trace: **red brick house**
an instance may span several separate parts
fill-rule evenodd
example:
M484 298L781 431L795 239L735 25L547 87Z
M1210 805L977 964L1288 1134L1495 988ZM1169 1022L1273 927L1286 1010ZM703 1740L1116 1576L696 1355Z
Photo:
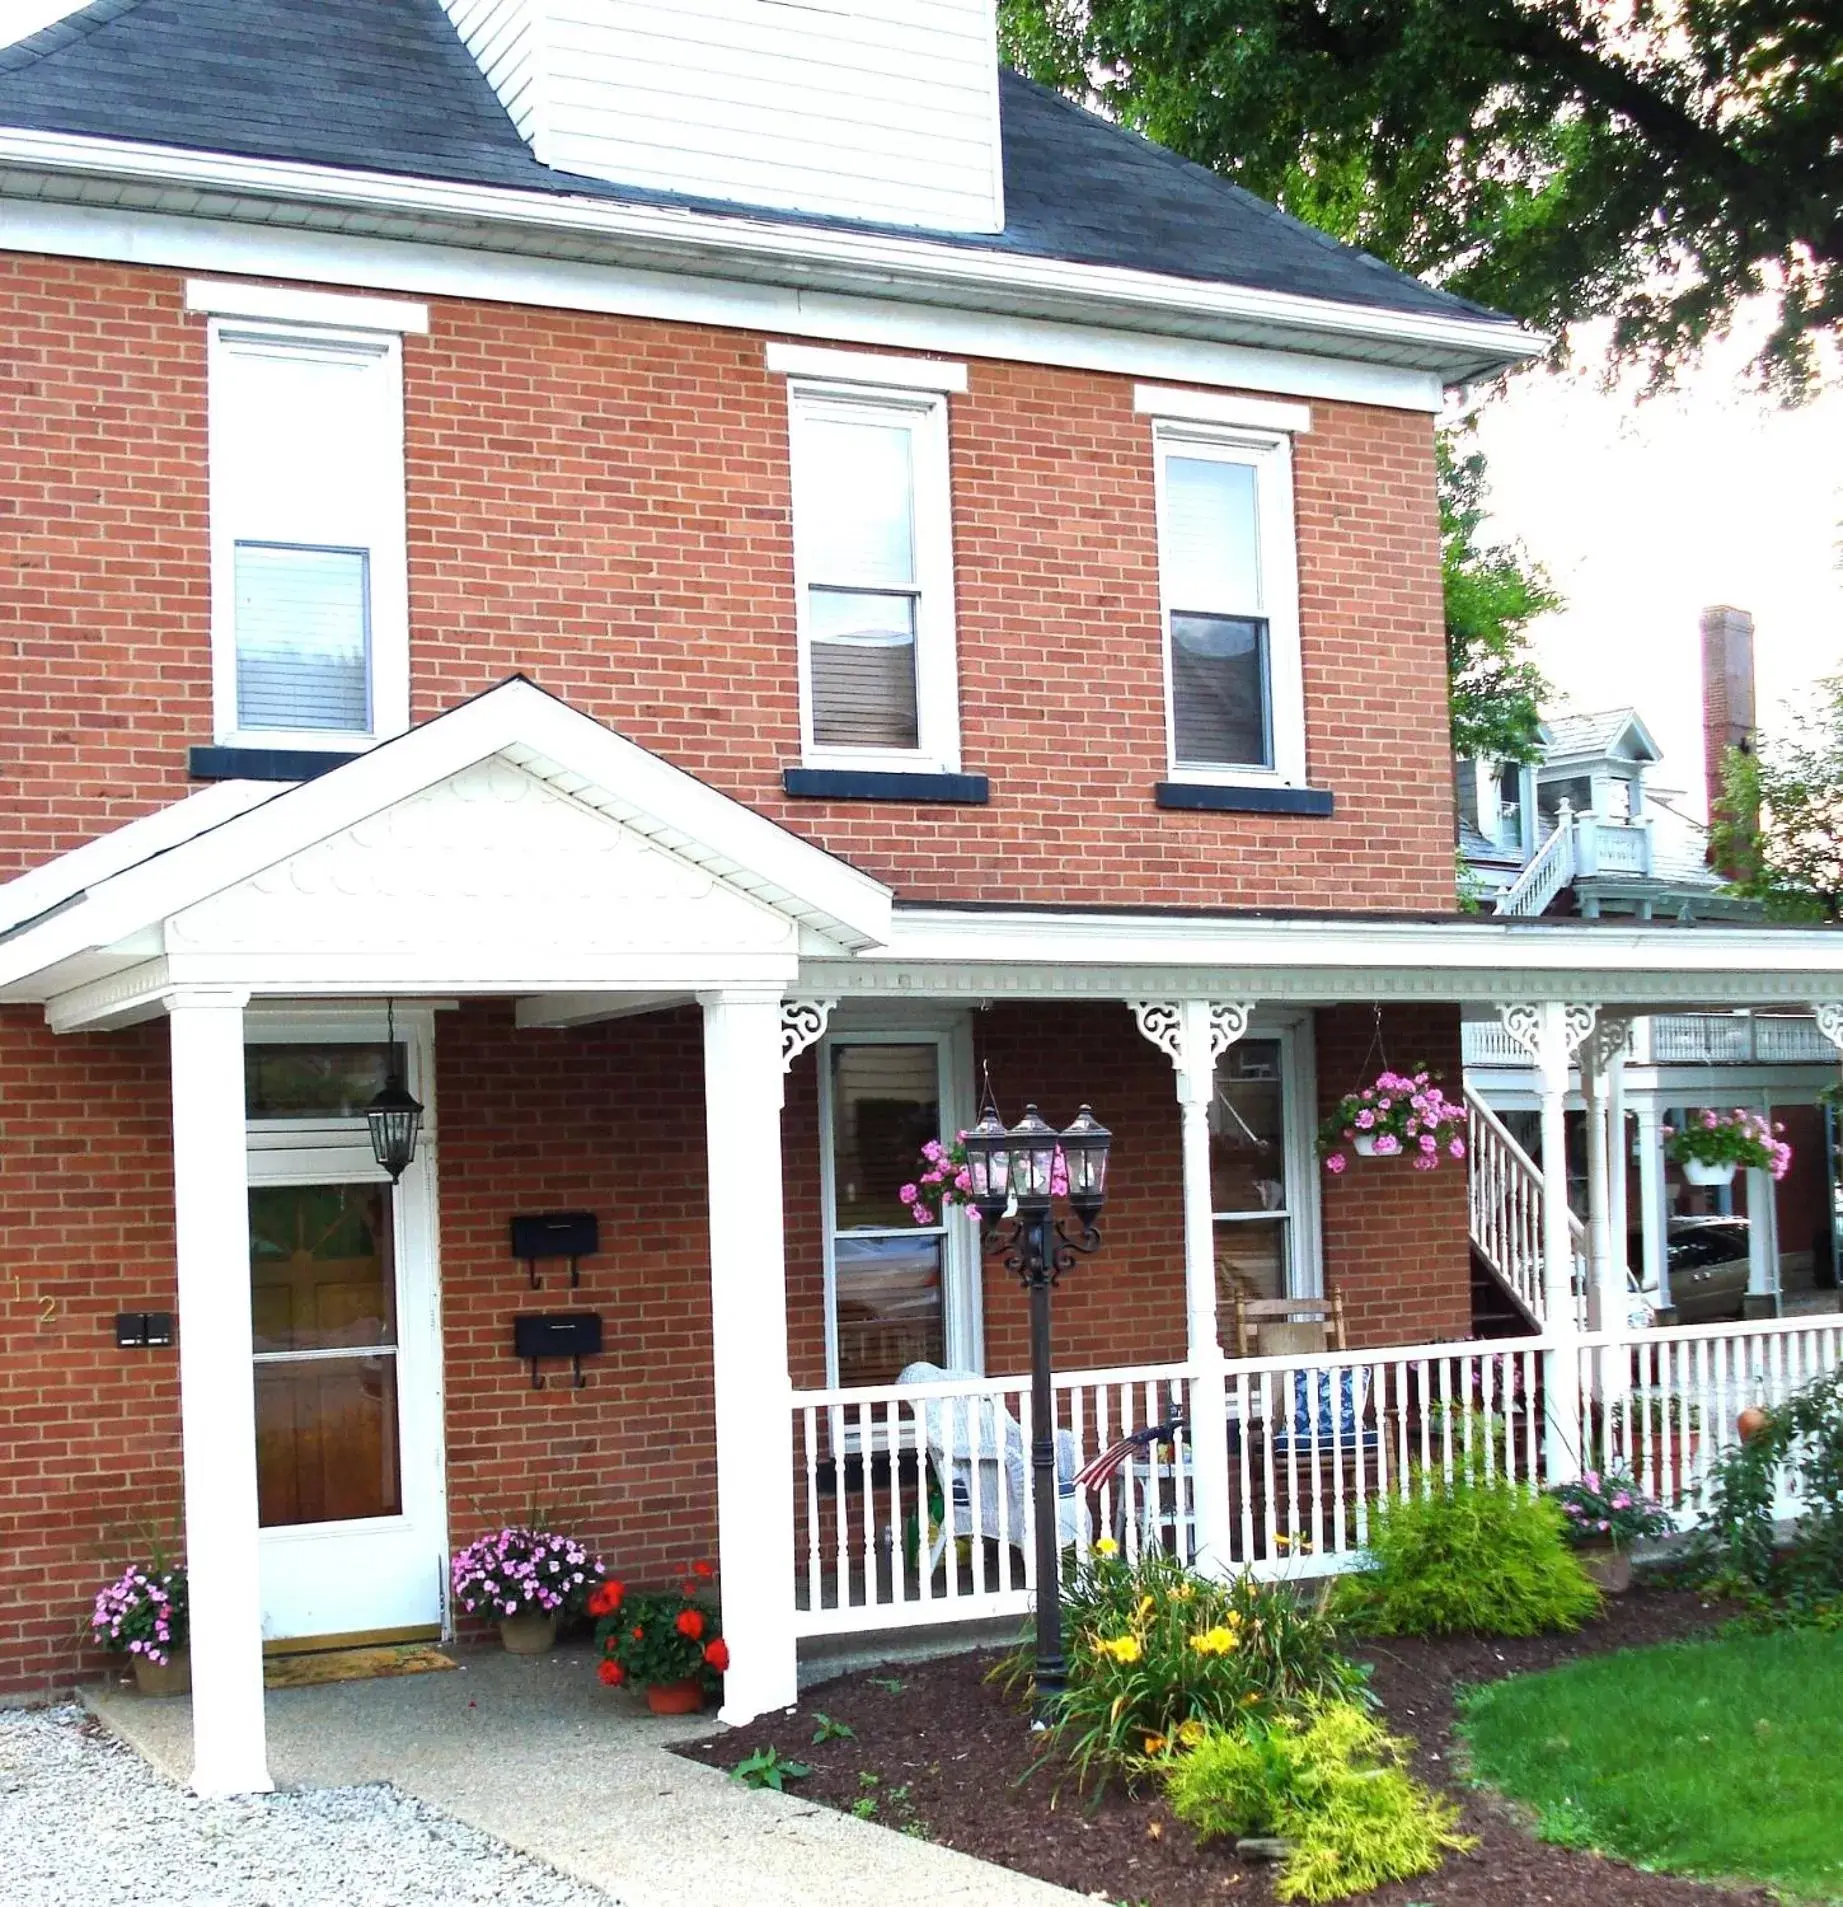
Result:
M914 1580L925 1416L890 1399L903 1368L932 1362L1014 1410L1023 1305L963 1219L918 1228L895 1197L922 1138L971 1122L980 1086L1064 1122L1088 1101L1117 1135L1104 1247L1058 1294L1055 1343L1071 1437L1089 1446L1178 1394L1248 1433L1196 1441L1177 1519L1205 1562L1270 1561L1301 1527L1256 1507L1248 1466L1300 1463L1277 1418L1253 1460L1267 1365L1226 1355L1217 1308L1237 1296L1339 1294L1354 1348L1419 1347L1419 1404L1387 1417L1388 1358L1367 1377L1351 1501L1437 1427L1426 1357L1471 1332L1467 1177L1370 1165L1322 1187L1311 1147L1319 1112L1389 1057L1461 1076L1461 1017L1496 1016L1540 1058L1547 1121L1602 1009L1843 1000L1840 943L1820 932L1463 918L1456 910L1431 425L1445 391L1532 356L1540 338L1313 234L1218 180L998 69L989 0L794 6L775 0L103 0L0 55L3 807L0 837L0 1174L8 1221L0 1352L0 1688L34 1692L92 1667L71 1639L101 1575L181 1521L192 1579L198 1787L263 1787L263 1642L441 1630L449 1546L540 1501L639 1581L719 1557L736 1720L790 1700L805 1637L1022 1607L1012 1567ZM1513 1354L1467 1350L1467 1395L1549 1357L1545 1436L1579 1376L1567 1214L1547 1211L1538 1244L1552 1338ZM425 1116L415 1160L394 1187L374 1160L362 1110L398 1063ZM534 1371L514 1350L514 1316L597 1316L601 1352ZM599 1228L579 1275L514 1251L512 1221L589 1213Z

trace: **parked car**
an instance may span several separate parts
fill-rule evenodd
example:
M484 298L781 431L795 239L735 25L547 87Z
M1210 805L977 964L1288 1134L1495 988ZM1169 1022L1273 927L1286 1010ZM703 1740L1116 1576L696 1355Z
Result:
M1681 1324L1740 1320L1750 1278L1749 1221L1739 1216L1671 1217L1665 1232L1670 1298ZM1642 1239L1635 1233L1630 1240L1630 1264L1642 1263ZM1647 1308L1655 1309L1659 1297L1654 1286L1641 1293Z

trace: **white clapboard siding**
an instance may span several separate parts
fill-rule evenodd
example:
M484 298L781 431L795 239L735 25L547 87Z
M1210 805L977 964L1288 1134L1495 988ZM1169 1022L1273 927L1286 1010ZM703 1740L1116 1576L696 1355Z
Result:
M444 7L465 45L502 101L523 138L532 139L536 105L536 33L532 0L441 0Z
M560 171L653 189L776 208L941 230L997 230L1003 222L993 0L442 0L457 30L540 160Z

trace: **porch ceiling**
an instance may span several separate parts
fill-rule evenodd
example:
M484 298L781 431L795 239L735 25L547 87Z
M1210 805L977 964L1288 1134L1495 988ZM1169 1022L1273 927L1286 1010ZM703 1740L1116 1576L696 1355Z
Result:
M800 988L816 996L1080 999L1143 997L1236 999L1317 1004L1384 999L1454 1002L1488 1008L1516 1001L1565 998L1639 1012L1691 1006L1807 1005L1843 998L1843 932L1823 928L1695 926L1616 922L1175 915L908 907L896 910L887 943L848 960L809 956L800 963Z

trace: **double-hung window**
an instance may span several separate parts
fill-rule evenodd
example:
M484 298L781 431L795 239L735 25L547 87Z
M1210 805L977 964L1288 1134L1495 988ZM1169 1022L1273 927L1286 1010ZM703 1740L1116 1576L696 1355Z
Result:
M1173 780L1304 784L1305 752L1289 435L1160 419L1154 427L1169 756Z
M829 1377L833 1383L849 1386L892 1383L904 1367L920 1360L941 1365L976 1365L978 1359L977 1262L970 1225L952 1212L920 1226L899 1193L919 1176L922 1145L958 1130L954 1114L968 1066L964 1032L917 1031L839 1034L826 1040L820 1052Z
M408 614L400 338L396 335L224 315L211 319L209 367L213 658L217 740L223 745L358 749L408 727Z
M955 649L946 395L940 392L860 388L795 379L790 384L795 577L798 596L803 758L812 767L951 773L960 767Z

